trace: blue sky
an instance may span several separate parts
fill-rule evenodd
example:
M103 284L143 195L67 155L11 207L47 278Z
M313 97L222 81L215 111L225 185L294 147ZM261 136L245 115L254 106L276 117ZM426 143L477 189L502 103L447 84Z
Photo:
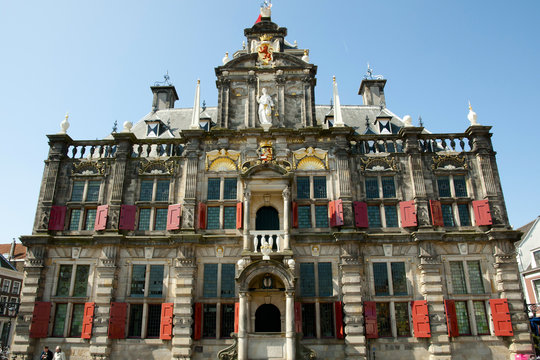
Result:
M114 122L137 121L150 111L152 97L149 87L168 71L180 97L175 107L192 107L197 77L201 79L201 97L210 106L216 105L215 70L227 50L231 54L242 46L244 28L251 26L258 16L260 0L211 1L162 0L158 1L0 1L0 101L4 134L0 147L4 175L0 177L3 206L0 211L1 242L9 242L14 237L31 233L45 158L48 150L46 134L56 133L66 111L70 112L70 136L75 139L103 138L110 133ZM323 1L315 2L274 0L272 20L288 29L288 41L297 40L299 47L310 49L310 60L318 66L316 104L329 104L333 74L337 77L342 104L361 104L358 89L368 63L388 80L385 91L388 108L398 115L422 116L426 128L433 132L463 132L468 126L466 103L470 100L481 124L493 126L493 141L511 224L518 228L540 214L540 192L537 185L540 172L537 156L539 121L535 108L540 102L539 1L400 1Z

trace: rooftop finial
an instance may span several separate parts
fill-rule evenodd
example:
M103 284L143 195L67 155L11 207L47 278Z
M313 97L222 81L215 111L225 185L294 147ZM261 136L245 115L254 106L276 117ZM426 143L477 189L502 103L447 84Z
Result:
M419 125L420 127L424 127L424 124L421 116L420 115L418 119L419 121Z
M168 71L167 69L166 74L163 75L164 81L158 82L160 81L156 81L154 84L154 86L172 86L172 84L170 81L170 76L168 75Z
M473 111L470 101L469 102L469 112L467 117L470 122L471 126L479 125L477 121L477 116L476 112Z
M68 123L69 114L67 111L64 119L61 123L60 125L61 129L59 133L62 134L66 134L68 129L70 125L69 121Z
M369 61L367 64L366 76L365 74L363 78L366 80L381 80L385 78L381 75L373 75L373 70L370 66Z
M118 124L117 120L115 120L113 125L112 132L112 133L116 133L118 129Z
M230 59L229 60L228 52L226 52L225 55L222 60L223 65L227 64L228 63Z
M272 8L271 0L263 0L265 1L261 4L261 8L260 13L262 18L270 18L271 16L271 6Z
M204 112L206 109L206 104L205 100L203 100L202 105L202 111Z

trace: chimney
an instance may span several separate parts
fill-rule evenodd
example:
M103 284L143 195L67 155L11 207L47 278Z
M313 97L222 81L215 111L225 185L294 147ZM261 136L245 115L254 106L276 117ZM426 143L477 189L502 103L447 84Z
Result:
M385 97L384 93L384 89L387 79L364 79L361 83L360 89L358 94L363 97L363 105L370 105L381 106L386 107Z
M16 241L14 237L11 246L9 256L9 261L13 261L15 256Z
M173 108L175 103L179 98L174 86L151 86L151 88L153 95L152 110L155 111L168 109Z

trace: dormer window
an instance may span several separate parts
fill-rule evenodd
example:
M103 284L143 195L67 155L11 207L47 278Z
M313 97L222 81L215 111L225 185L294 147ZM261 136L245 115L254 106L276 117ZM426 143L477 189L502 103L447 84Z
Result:
M152 123L147 123L147 132L146 136L149 137L158 137L160 133L160 123L158 122L150 122Z

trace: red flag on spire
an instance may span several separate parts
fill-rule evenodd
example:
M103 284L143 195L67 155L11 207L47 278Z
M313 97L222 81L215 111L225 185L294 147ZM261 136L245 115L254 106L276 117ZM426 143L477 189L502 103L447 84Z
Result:
M262 16L260 13L255 23L256 24L260 22L261 22Z

